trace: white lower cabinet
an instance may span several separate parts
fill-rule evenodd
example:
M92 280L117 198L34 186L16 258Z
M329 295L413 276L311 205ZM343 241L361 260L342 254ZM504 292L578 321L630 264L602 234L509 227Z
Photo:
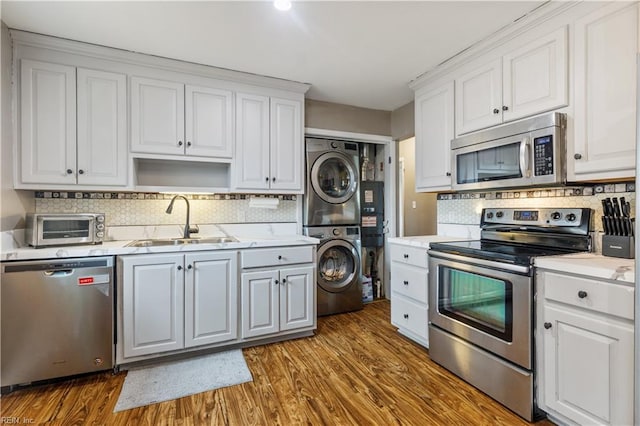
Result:
M121 318L119 327L122 351L118 350L118 357L125 359L164 353L192 347L229 341L237 338L237 251L209 251L183 255L175 253L119 256L119 301Z
M316 326L315 267L313 247L260 249L242 251L241 297L242 323L242 339Z
M539 270L537 276L538 295L537 350L539 378L538 399L540 407L553 418L563 423L575 423L585 425L633 425L633 399L634 339L633 316L634 290L632 286L605 280L599 280L548 271Z
M424 346L428 347L428 261L427 248L414 247L398 244L390 244L391 270L391 323L398 328L399 332Z

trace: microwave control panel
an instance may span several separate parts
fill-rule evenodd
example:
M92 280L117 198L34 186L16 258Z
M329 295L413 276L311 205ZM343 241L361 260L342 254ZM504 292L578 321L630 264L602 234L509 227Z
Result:
M551 135L534 138L534 176L554 175L554 171L553 136Z

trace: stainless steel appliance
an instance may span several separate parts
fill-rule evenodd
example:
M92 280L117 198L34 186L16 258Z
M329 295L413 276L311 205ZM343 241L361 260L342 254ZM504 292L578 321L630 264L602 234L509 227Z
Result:
M0 380L2 388L55 378L108 369L113 367L113 268L114 262L113 257L92 257L88 258L62 259L2 263L1 288L1 339Z
M98 244L102 243L105 233L105 214L84 213L74 214L43 214L31 213L26 215L26 241L30 246L37 247L82 244Z
M489 395L530 422L543 414L538 410L535 398L536 375L534 357L534 310L535 288L534 259L539 256L563 254L591 250L591 239L589 233L591 210L578 208L533 209L487 208L482 211L481 225L481 241L470 241L431 243L429 253L429 354L432 359Z
M305 227L305 235L320 239L321 241L317 249L317 315L321 316L358 310L363 308L362 295L361 263L360 256L361 251L360 230L359 226L347 226L343 227Z
M549 113L535 117L489 129L455 139L451 141L452 175L452 185L454 190L470 190L562 184L566 182L566 115L559 113Z
M303 215L304 226L351 225L360 225L359 168L359 148L357 143L324 139L306 138L306 147L307 181Z

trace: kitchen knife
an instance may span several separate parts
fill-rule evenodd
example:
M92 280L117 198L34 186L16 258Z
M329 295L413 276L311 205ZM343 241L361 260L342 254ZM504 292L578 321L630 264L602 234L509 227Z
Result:
M621 217L621 211L618 199L617 197L613 197L612 199L613 209L613 213L614 217L613 220L615 224L617 231L616 235L620 236L624 236L625 235L624 230L624 228Z

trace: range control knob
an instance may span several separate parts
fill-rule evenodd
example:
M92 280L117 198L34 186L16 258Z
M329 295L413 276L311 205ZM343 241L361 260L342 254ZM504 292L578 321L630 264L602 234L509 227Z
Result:
M493 212L487 212L486 216L488 220L489 219L492 219L494 215Z
M556 212L551 213L551 219L554 220L560 220L562 218L562 214L560 212L554 211Z
M497 211L499 212L496 212L496 217L498 218L502 218L504 215L505 214L501 211Z
M572 222L576 220L577 218L575 214L574 213L570 213L566 216L566 220L570 222Z

